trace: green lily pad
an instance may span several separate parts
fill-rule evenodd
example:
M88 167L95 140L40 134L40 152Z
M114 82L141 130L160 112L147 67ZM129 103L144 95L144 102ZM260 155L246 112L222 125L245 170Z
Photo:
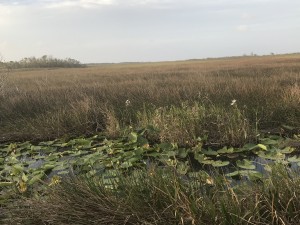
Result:
M288 154L292 153L295 149L296 148L290 147L285 147L284 149L280 150L279 151L284 154Z
M175 151L177 153L175 154L179 156L178 157L183 159L187 157L188 153L188 150L184 148L180 148Z
M232 148L227 148L226 146L221 149L217 150L217 153L222 154L229 154L234 152L234 148L230 147Z
M236 165L241 168L249 170L252 170L256 168L255 165L252 164L252 162L246 159L241 160L243 161L239 160L237 160Z
M208 150L202 149L201 152L206 155L217 156L218 154L218 152L217 151L213 151L213 150L209 148Z
M260 139L260 143L264 145L277 145L278 144L278 140L274 140L269 138L262 138L264 139Z
M258 144L255 146L263 150L267 151L267 146L262 144Z
M214 161L212 164L212 166L217 167L221 167L229 165L231 163L228 161L223 161L217 160L219 161Z
M272 160L283 160L285 159L285 155L279 152L259 152L258 155L259 157Z
M0 187L5 187L14 185L14 183L12 182L0 182Z
M177 166L176 167L177 172L182 175L185 175L189 169L188 162L178 162Z
M134 132L131 132L128 136L128 141L131 143L136 143L138 139L138 134Z
M300 161L300 157L294 156L287 159L289 162L295 163L299 163Z

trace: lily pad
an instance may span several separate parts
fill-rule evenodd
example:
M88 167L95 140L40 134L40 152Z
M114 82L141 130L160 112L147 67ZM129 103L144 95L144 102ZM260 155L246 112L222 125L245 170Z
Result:
M241 168L249 170L252 170L256 168L255 165L252 164L252 162L246 159L241 160L243 161L239 160L237 160L236 165Z
M229 165L231 163L228 161L223 161L217 160L219 161L214 161L212 164L212 166L217 167L221 167Z
M217 150L217 153L222 154L227 154L225 153L229 154L234 152L234 148L230 147L232 148L227 148L226 146L221 149Z
M208 150L203 149L201 150L203 154L207 155L216 156L218 155L218 152L217 151L213 151L213 150L209 148Z
M283 148L285 149L279 150L279 151L284 154L288 154L293 152L295 149L296 148L288 147Z
M300 157L294 156L287 159L289 162L295 163L299 163L300 161Z

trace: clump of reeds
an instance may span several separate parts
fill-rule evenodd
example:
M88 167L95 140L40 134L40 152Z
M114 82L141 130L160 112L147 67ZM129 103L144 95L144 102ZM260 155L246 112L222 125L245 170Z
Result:
M147 171L143 170L137 170L132 174L127 176L119 174L109 182L103 178L72 177L55 186L47 191L46 196L35 199L25 199L5 209L6 217L5 224L51 224L55 225L70 224L74 225L95 224L170 224L226 224L230 225L239 224L281 224L298 225L300 220L300 178L297 172L280 165L273 167L272 171L263 179L254 181L242 180L234 185L225 177L216 173L209 178L194 180L179 175L170 168L162 168L154 167Z

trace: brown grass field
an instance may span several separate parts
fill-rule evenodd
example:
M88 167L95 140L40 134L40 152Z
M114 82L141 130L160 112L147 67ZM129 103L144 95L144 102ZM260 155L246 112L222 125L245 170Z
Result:
M1 86L0 107L0 141L42 140L83 135L91 135L97 132L105 132L108 137L120 136L125 130L136 129L150 125L157 129L157 133L152 136L153 141L173 141L183 145L193 144L198 137L207 139L208 143L219 145L241 145L266 132L288 135L300 131L300 54L271 56L241 57L170 62L147 63L109 64L89 66L87 68L14 70L9 73L7 78ZM235 98L236 103L230 105Z

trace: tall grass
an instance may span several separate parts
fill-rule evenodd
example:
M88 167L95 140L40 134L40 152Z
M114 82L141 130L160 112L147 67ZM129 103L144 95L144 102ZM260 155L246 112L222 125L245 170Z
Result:
M121 131L129 126L137 128L148 123L155 124L160 132L160 139L179 142L191 142L198 136L208 135L210 142L224 144L240 145L254 137L258 129L267 132L284 132L280 128L282 124L300 128L300 99L299 80L300 76L299 55L290 56L254 57L195 61L140 64L127 64L107 65L84 68L70 69L62 69L16 70L11 72L7 81L5 97L0 95L0 141L12 141L28 139L50 139L63 136L87 135L100 131L106 131L110 136L119 135ZM237 100L235 109L230 104L233 98ZM130 100L130 105L125 104L126 100Z
M133 174L125 177L121 174L109 189L106 181L102 178L79 178L73 177L60 183L48 191L46 197L34 199L24 199L5 209L5 217L8 224L53 224L57 225L66 224L82 225L87 224L149 224L193 224L197 225L204 224L229 225L244 224L283 224L295 225L299 224L300 218L299 210L300 182L298 173L282 166L278 166L273 168L271 173L265 178L259 181L242 181L232 186L227 179L220 174L216 174L208 180L202 177L192 181L182 177L169 168L160 169L153 167L151 171L137 171Z

